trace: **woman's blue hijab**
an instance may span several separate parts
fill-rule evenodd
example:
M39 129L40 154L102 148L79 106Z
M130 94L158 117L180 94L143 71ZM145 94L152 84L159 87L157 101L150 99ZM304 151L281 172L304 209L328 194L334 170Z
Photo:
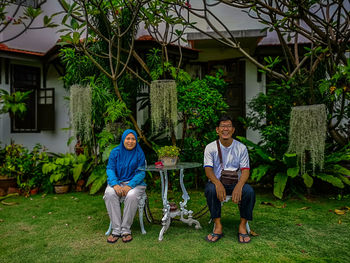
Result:
M129 181L134 177L136 169L140 166L144 165L145 156L143 151L137 141L137 135L135 131L131 129L124 130L121 140L120 145L115 148L111 153L110 160L116 165L111 165L116 173L117 179L120 181ZM130 133L134 135L136 140L136 146L131 150L126 149L124 145L125 139ZM111 164L110 161L108 166Z

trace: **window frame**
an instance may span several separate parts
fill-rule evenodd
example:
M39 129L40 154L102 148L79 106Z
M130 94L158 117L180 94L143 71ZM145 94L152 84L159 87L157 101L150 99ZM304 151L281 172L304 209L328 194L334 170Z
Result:
M40 133L40 131L38 128L38 119L37 115L38 105L38 98L37 94L41 87L41 68L36 66L31 66L19 64L11 64L10 67L10 73L11 79L10 90L11 94L17 91L24 91L20 89L16 89L15 84L16 84L14 80L15 76L15 72L17 73L22 69L27 68L31 68L34 73L36 71L38 78L37 82L38 82L35 89L30 89L34 91L33 97L34 95L34 103L33 103L35 107L34 112L34 124L35 128L33 129L16 128L16 120L13 118L11 118L11 133Z

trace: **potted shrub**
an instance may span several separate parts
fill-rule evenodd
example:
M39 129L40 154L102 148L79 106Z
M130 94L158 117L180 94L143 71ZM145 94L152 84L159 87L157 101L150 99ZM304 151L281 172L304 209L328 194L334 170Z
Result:
M1 155L0 174L0 192L2 195L6 195L8 191L8 188L13 187L17 187L17 181L19 174L23 172L23 167L20 166L23 161L22 156L25 149L20 145L16 144L12 142L11 144L7 146L1 151Z
M176 146L162 146L164 147L160 147L157 151L157 153L159 161L161 161L164 166L172 166L176 165L177 161L178 161L178 157L180 153L180 148Z
M72 182L77 182L80 176L84 170L84 166L87 162L87 158L85 155L81 154L78 156L68 153L67 154L59 156L61 157L54 158L43 165L42 170L44 174L50 175L50 182L54 184L54 188L56 193L65 193L69 191L69 188Z

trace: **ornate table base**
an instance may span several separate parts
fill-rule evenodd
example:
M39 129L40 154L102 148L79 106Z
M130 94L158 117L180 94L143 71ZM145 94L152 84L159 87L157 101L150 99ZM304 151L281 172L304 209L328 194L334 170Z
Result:
M167 170L159 170L161 178L162 197L163 203L163 209L162 228L159 234L159 241L163 240L163 236L169 227L171 222L171 219L175 217L180 216L180 221L181 221L191 226L194 224L196 229L201 229L200 223L196 220L192 218L193 211L186 209L187 201L191 199L188 194L184 185L183 181L184 173L182 167L180 170L180 184L182 191L183 195L182 196L183 200L180 204L180 208L175 211L170 211L170 207L169 203L167 199L168 187L168 179ZM187 216L187 218L184 217Z

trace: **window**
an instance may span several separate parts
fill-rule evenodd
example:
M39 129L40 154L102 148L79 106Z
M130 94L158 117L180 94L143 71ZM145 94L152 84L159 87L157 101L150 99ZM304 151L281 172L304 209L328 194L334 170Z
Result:
M18 65L12 65L11 70L11 92L22 91L31 91L29 98L26 102L27 110L23 116L19 117L15 117L11 119L11 132L38 132L42 130L54 130L54 124L55 120L54 115L54 89L40 89L40 68Z
M27 7L31 7L36 8L38 7L38 2L40 1L36 0L16 0L16 4L19 5Z

